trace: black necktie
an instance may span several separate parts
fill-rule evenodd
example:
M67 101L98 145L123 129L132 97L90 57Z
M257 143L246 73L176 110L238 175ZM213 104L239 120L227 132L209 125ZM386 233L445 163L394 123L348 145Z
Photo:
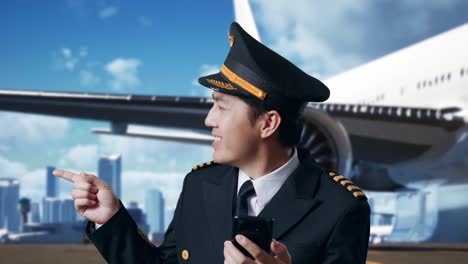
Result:
M247 199L253 195L256 195L255 190L253 184L251 180L247 180L249 181L244 182L239 191L237 199L237 216L241 217L248 216L248 206Z

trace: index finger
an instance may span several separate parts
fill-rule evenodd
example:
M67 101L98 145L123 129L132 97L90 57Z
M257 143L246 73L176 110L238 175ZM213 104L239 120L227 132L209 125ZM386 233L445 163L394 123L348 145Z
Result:
M71 172L64 170L55 169L52 173L54 175L69 181L73 183L74 182L73 179L74 176L78 176L77 175Z
M272 256L271 256L257 245L246 237L242 235L236 235L235 239L252 255L255 259L263 263L264 261L265 263L268 258L272 258Z

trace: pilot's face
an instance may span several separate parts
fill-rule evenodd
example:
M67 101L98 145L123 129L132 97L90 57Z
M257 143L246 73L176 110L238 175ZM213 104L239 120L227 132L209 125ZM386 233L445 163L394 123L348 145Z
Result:
M212 134L215 138L212 144L214 149L213 158L215 162L220 163L227 164L238 167L247 162L251 161L255 154L260 140L260 131L258 122L252 122L250 118L250 107L246 103L236 96L226 94L214 91L213 93L214 105L210 110L205 120L205 125L212 128Z

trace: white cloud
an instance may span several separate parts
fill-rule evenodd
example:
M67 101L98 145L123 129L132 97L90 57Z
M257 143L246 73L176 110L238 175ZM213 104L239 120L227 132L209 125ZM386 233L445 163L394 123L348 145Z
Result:
M122 175L122 190L123 198L126 202L131 201L136 201L140 204L143 204L146 190L153 189L159 189L165 198L166 207L175 207L180 193L181 192L183 180L185 176L185 173L158 173L142 170L134 170L132 171L124 171Z
M0 145L0 152L7 152L12 148L10 146L6 145Z
M79 56L82 57L86 57L88 54L87 47L80 47L79 52Z
M197 164L208 161L212 159L212 150L210 146L184 143L180 143L151 139L135 138L116 136L110 136L106 135L99 138L100 153L105 154L122 153L122 161L126 164L125 168L131 170L142 170L167 171L179 170L185 172ZM137 130L132 127L132 131L145 132L150 132L152 128L146 128L139 126ZM167 133L171 133L169 130Z
M52 141L63 138L65 135L69 127L69 121L64 118L53 117L28 114L14 113L0 112L0 124L9 124L2 127L0 131L0 143L6 143L9 145L14 142L18 141L19 138L28 143L34 143Z
M66 70L70 72L74 71L74 70L76 66L79 62L79 58L73 56L73 51L69 48L61 48L58 52L56 51L53 52L54 62L55 67L60 70Z
M99 18L104 19L106 19L112 17L116 15L118 11L118 8L116 7L110 6L112 7L107 7L103 9L99 12Z
M17 178L22 175L26 174L27 170L26 166L23 164L19 162L11 161L6 158L2 156L0 156L0 166L1 170L0 174L0 178Z
M110 82L112 88L118 90L127 87L133 87L140 84L140 81L137 75L138 73L138 67L142 64L141 60L132 58L127 59L123 58L117 58L110 62L105 66L105 70L114 78Z
M66 58L70 58L72 57L72 53L70 49L66 48L62 48L62 55Z
M15 161L10 160L0 155L0 168L2 168L0 174L0 178L17 178L20 182L20 197L27 197L32 198L36 201L40 201L41 197L45 196L45 175L46 171L45 169L41 169L30 171L25 164Z
M381 56L427 37L434 27L440 28L438 17L447 15L446 11L454 8L462 0L439 1L433 0L397 1L384 4L377 1L366 0L357 2L351 0L333 1L288 0L276 1L268 1L254 0L253 6L262 39L267 45L296 64L310 74L322 76L329 76L358 65L367 61Z
M143 16L139 16L138 19L139 24L145 27L151 27L153 22L152 21L150 18Z
M308 73L315 75L322 75L331 72L336 72L363 61L359 54L339 49L330 44L331 39L346 39L345 45L357 46L363 30L349 17L359 16L368 10L368 4L364 1L358 5L353 1L349 0L337 2L325 2L297 0L292 3L285 1L278 1L270 2L256 1L260 8L260 24L265 26L266 33L269 38L262 39L272 39L273 43L268 45L282 55L295 62ZM346 30L336 30L344 27L347 24Z
M191 91L191 95L194 96L199 96L199 95L207 97L211 97L212 91L209 89L201 89L199 88L204 87L199 84L198 79L199 77L213 74L219 72L221 67L218 65L204 64L200 67L199 72L199 76L196 78L192 80L192 85L197 87L197 90L193 89Z
M100 81L99 77L95 75L95 74L88 70L81 70L79 76L80 84L85 87L94 87L100 83Z
M66 153L59 162L59 167L67 167L65 166L80 168L82 169L93 168L96 166L98 158L98 145L77 145L67 151Z

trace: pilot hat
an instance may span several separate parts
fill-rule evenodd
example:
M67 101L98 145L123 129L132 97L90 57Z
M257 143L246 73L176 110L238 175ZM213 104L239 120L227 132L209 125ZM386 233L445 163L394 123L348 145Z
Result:
M282 113L287 114L300 114L308 102L321 102L328 99L330 92L326 85L319 80L307 74L285 58L270 49L251 36L237 23L233 22L230 28L229 33L230 50L219 73L201 77L198 80L200 84L213 90L224 93L244 97L249 97L263 102L267 108L278 110Z

